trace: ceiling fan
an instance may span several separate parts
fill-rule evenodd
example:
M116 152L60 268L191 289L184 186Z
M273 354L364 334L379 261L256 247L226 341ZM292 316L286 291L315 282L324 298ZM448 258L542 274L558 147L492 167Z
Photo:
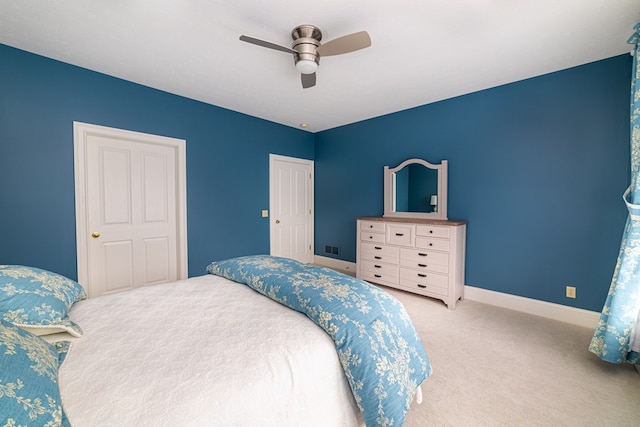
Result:
M245 35L240 35L240 40L260 46L276 50L293 54L296 68L301 74L302 88L309 88L315 86L316 82L316 71L318 67L321 56L330 56L353 52L371 46L371 40L367 31L362 31L336 38L321 45L322 33L320 29L312 25L300 25L292 30L291 35L294 41L291 48L266 41Z

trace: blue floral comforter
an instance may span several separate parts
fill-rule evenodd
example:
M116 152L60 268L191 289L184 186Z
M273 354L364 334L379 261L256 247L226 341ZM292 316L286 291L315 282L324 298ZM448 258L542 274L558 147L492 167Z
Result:
M325 268L303 264L291 259L268 256L249 256L211 263L207 268L208 273L219 275L244 284L286 306L305 314L332 337L340 360L354 396L367 426L402 426L407 412L418 387L432 372L428 357L409 317L402 304L388 293L359 279Z

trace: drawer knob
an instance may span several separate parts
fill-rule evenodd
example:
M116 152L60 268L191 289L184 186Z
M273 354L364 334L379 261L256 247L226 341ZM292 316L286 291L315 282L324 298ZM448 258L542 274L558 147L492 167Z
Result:
M426 285L418 284L416 285L420 288L426 289L427 287Z
M374 256L374 259L379 260L383 259L379 256Z
M422 278L426 278L428 276L425 274L418 273L417 275Z
M401 237L405 235L402 233L395 233L396 236Z
M418 264L419 267L426 268L427 266L427 264Z
M425 257L429 254L423 253L418 253L418 255L422 257Z
M374 247L374 249L379 250L383 249L381 248L383 247Z
M429 230L429 233L432 234L433 234L433 230Z
M383 276L375 274L374 273L374 277L379 278L381 278Z
M375 268L382 268L382 266L378 265L374 265Z
M433 243L429 243L429 246L432 247L433 245Z

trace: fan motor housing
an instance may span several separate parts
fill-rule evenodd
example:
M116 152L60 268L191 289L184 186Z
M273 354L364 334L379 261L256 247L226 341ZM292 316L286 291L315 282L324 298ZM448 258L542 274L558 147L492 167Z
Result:
M294 64L301 60L308 60L316 62L318 65L320 57L316 49L320 46L320 42L322 38L322 33L320 29L312 25L302 25L293 29L291 35L294 41L291 48L297 52L294 55Z

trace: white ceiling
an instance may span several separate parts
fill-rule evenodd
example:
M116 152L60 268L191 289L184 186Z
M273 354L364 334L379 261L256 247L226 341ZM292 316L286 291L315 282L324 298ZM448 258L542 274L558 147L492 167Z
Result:
M308 122L307 131L315 132L629 52L626 42L640 16L640 0L327 0L314 2L285 0L0 0L0 43L158 89L297 128ZM291 55L239 41L238 36L245 34L290 47L292 29L300 24L314 24L324 32L323 41L366 29L372 38L372 47L348 54L323 58L317 73L317 86L303 90Z

